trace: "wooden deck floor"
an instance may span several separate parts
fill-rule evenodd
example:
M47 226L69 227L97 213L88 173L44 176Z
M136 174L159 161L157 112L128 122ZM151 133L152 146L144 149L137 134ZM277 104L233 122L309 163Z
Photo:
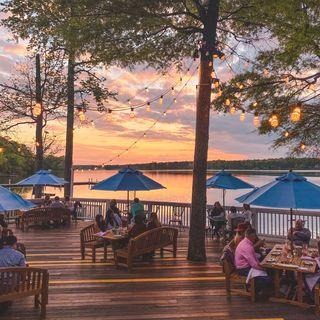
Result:
M292 306L287 306L268 302L252 304L246 297L233 296L230 302L226 297L224 285L224 279L219 262L221 247L210 240L208 244L208 263L192 263L185 260L187 249L187 240L184 236L179 237L178 256L174 260L168 253L162 260L157 255L152 263L142 263L130 274L124 269L116 270L112 262L92 264L90 260L81 261L79 251L79 231L86 223L80 222L72 227L47 230L32 229L28 232L24 233L16 231L20 241L27 246L28 261L30 265L49 269L50 275L49 303L47 311L47 319L92 319L125 320L148 319L230 319L234 320L255 319L275 320L286 319L301 319L305 320L316 319L312 310L305 310ZM15 302L8 312L0 317L7 320L20 319L37 319L39 315L38 311L33 308L33 303L31 297Z

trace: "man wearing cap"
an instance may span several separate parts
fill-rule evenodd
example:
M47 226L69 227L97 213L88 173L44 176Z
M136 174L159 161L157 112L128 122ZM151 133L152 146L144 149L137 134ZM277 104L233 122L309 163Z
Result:
M305 228L304 227L304 221L300 219L299 219L295 221L295 228L294 226L293 230L289 229L287 237L288 239L293 241L294 245L298 246L302 246L304 244L309 244L311 237L311 233L309 229Z

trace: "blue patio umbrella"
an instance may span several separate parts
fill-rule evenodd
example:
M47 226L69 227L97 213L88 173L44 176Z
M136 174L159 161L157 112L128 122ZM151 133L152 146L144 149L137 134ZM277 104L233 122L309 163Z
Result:
M15 184L17 186L48 186L59 187L63 186L68 183L68 182L61 178L53 174L51 170L39 170L33 175L27 178L22 180Z
M276 178L275 180L244 195L236 198L237 202L252 204L250 205L278 208L285 208L290 209L290 221L291 229L292 231L293 216L292 209L320 209L320 186L310 182L304 177L290 171L290 172L281 176Z
M15 210L24 210L29 209L35 206L32 202L25 200L19 195L1 186L0 187L0 212L10 211Z
M165 187L145 175L141 172L137 170L129 168L122 169L116 174L98 183L91 188L93 190L121 191L127 191L127 196L128 204L129 206L129 191L147 191L161 189L165 188Z
M209 188L213 188L222 189L223 191L223 206L225 206L225 190L230 190L245 189L254 188L254 186L234 176L229 172L222 170L221 170L213 176L206 181L206 187Z

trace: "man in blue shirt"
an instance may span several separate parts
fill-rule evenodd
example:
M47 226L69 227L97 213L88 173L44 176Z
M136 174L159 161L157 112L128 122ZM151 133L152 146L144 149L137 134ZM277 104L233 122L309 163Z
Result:
M137 214L142 214L143 216L144 212L144 207L142 203L141 204L138 198L134 198L134 202L131 205L131 209L130 213L134 219Z
M3 241L3 246L0 250L0 267L25 267L26 265L26 260L24 255L20 252L16 250L17 248L17 239L15 236L11 235L6 237Z

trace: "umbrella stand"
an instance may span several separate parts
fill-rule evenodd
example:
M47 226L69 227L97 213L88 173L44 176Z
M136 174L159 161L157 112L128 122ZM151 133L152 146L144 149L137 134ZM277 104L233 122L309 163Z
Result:
M290 230L291 236L290 234L291 240L290 246L291 248L291 252L293 256L294 245L293 247L293 210L294 209L290 208Z

